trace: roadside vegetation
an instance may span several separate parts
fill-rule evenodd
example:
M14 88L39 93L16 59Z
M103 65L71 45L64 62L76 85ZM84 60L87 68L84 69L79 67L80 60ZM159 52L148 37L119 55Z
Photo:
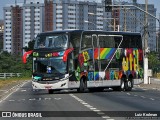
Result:
M0 54L0 73L21 73L21 76L20 77L16 77L8 78L4 79L0 78L0 89L2 89L6 87L11 85L12 86L25 80L31 80L32 72L32 59L30 56L27 60L27 62L25 65L22 61L22 56L20 55L12 55L5 51L2 51ZM33 42L29 42L29 47L24 47L25 51L29 51L29 50L33 49Z

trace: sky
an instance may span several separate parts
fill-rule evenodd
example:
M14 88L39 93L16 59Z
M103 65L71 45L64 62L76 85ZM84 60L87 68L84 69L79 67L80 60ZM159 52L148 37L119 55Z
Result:
M15 0L0 0L0 19L2 19L4 18L3 15L4 17L3 12L3 7L7 4L14 4L15 2ZM160 8L160 0L148 0L148 4L154 4L155 6L156 9L157 7L157 18L159 18ZM145 0L137 0L138 3L140 3L144 4L145 2ZM17 3L21 3L25 0L17 0ZM132 1L130 0L124 0L125 1ZM119 0L119 1L123 1L123 0ZM100 0L96 0L98 1Z

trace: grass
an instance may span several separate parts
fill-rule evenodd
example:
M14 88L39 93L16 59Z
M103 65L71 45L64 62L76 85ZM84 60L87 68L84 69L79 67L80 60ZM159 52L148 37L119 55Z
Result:
M31 77L12 77L14 78L0 79L0 89L3 88L8 87L6 86L16 85L16 84L25 80L31 80Z

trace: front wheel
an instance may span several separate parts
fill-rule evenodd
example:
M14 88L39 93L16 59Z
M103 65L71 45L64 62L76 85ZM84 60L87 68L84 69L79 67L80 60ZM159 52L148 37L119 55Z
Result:
M54 90L53 92L53 89L48 89L48 93L51 94L53 94Z
M78 92L82 92L81 93L86 91L87 87L87 81L83 78L81 78L80 83L80 87L78 88Z

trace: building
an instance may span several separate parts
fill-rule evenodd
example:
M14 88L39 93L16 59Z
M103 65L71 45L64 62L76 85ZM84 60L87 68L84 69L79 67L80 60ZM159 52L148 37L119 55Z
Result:
M113 9L113 13L114 13L116 10L117 14L113 14L113 16L118 18L119 15L119 30L122 31L140 32L142 33L142 37L144 36L145 18L145 14L144 12L140 10L135 7L117 7L117 9ZM149 34L148 42L148 46L151 52L152 51L156 51L156 19L152 17L149 15L147 15L148 19L148 36ZM114 0L115 4L128 5L134 5L144 10L145 10L145 4L139 4L138 5L137 0L133 0L133 2L129 3L130 2L126 2L120 3L115 1ZM156 9L155 9L153 4L148 4L148 12L154 16L156 16Z
M3 49L4 51L8 51L9 53L14 54L16 55L21 54L22 50L23 32L23 28L22 30L23 26L23 12L22 14L23 10L21 5L14 4L16 5L12 5L4 7L4 44Z
M60 30L71 29L98 30L115 31L126 31L139 32L144 33L144 12L140 11L133 7L126 9L119 7L114 7L112 12L105 12L104 0L97 2L97 0L88 1L84 0L24 0L24 3L20 5L11 5L4 8L4 15L5 21L4 47L3 49L13 54L18 54L19 52L23 53L21 48L28 46L28 42L34 39L38 33L46 31ZM151 51L156 51L156 32L154 32L156 28L156 20L148 15L149 29L149 38L148 45ZM135 1L132 3L124 2L123 4L133 4L145 10L145 4L139 4ZM156 16L156 10L153 5L149 4L148 7L150 13ZM122 4L117 2L114 0L114 4ZM18 22L14 21L18 20Z
M43 32L44 30L44 3L39 0L26 0L23 5L23 47L28 46L28 42L34 39L38 33Z
M0 20L0 51L3 50L3 38L4 26L3 20Z

